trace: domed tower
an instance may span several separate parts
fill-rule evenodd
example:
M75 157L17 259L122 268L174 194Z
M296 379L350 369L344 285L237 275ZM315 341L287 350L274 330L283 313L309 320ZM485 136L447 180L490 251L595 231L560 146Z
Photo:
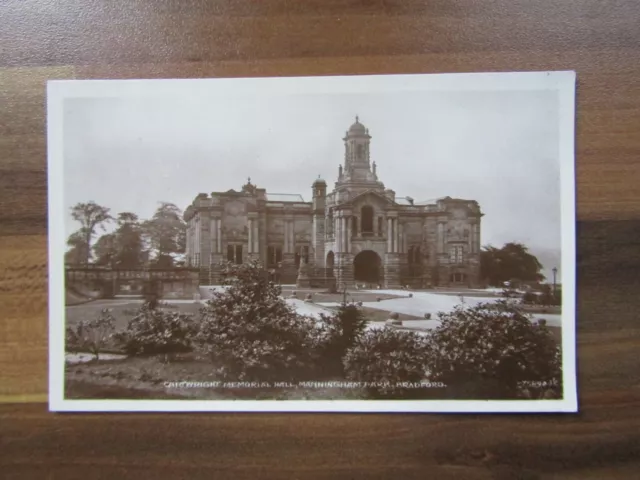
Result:
M382 184L378 180L375 168L375 161L373 171L370 159L370 141L372 137L369 135L369 131L360 121L356 115L355 123L350 126L343 139L345 147L345 152L344 169L340 166L337 186L339 190L356 188L361 189L381 188Z
M368 130L363 124L359 122L359 117L356 116L355 122L351 126L344 137L345 147L345 169L348 171L357 167L370 167L369 158L369 148L371 136L369 134Z
M313 205L313 209L314 213L320 213L324 216L326 198L327 188L327 183L319 176L312 185Z
M312 193L313 215L312 219L313 223L312 239L313 245L313 258L316 266L323 265L324 259L325 219L325 211L327 188L327 184L322 178L318 177L312 185Z

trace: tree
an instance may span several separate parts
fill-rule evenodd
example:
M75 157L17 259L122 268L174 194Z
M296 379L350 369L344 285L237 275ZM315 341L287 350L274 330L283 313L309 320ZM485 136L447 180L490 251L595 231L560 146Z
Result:
M279 286L268 280L268 276L257 260L241 265L223 263L224 288L213 292L213 296L201 310L199 319L200 329L196 338L202 352L211 359L218 377L222 380L247 381L297 381L308 378L312 369L316 332L315 320L298 315L280 296L281 291Z
M86 252L86 257L83 262L88 265L91 259L91 242L97 228L101 226L104 231L104 224L112 220L110 209L99 205L92 201L85 203L79 203L71 208L71 212L72 218L81 224L80 232L84 235L85 242L87 247Z
M115 241L115 236L112 232L108 234L104 234L98 238L93 247L95 259L94 263L97 265L111 265L114 254L115 249L114 245Z
M429 339L430 351L429 380L444 383L455 398L495 398L500 399L517 398L522 395L523 385L544 382L550 385L559 386L561 381L560 349L546 325L532 323L531 316L525 313L515 302L501 300L495 303L482 303L471 307L457 306L451 313L439 313L440 325L432 331Z
M93 248L94 253L96 258L95 263L99 265L111 265L123 268L138 268L144 261L145 254L143 240L143 231L136 214L129 212L118 213L117 222L118 226L116 230L112 233L105 234L98 238Z
M145 235L148 237L151 248L155 254L154 262L157 267L171 267L174 263L174 255L184 253L186 244L186 225L182 218L182 212L176 205L166 202L161 202L153 217L142 225Z
M527 247L522 244L513 242L505 244L502 248L498 248L491 246L484 247L480 255L481 271L481 275L490 285L497 286L503 286L505 282L515 280L541 282L545 277L541 274L542 266L536 257L529 252Z
M319 370L323 375L343 377L344 373L343 360L348 350L353 347L366 330L367 319L357 305L352 303L341 303L336 314L329 316L321 314L320 330L319 334L321 339L318 346L319 352Z
M142 227L136 214L129 212L123 212L118 215L117 221L118 227L114 233L115 237L115 251L114 264L121 268L137 268L144 262L145 252L144 253L143 231Z
M88 247L86 241L86 235L81 231L77 231L72 233L67 240L67 244L70 248L65 255L65 263L70 264L80 264L86 262Z

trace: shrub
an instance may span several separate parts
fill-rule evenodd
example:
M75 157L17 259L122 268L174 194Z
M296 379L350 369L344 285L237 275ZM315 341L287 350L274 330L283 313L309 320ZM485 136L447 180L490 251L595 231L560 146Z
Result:
M389 316L390 319L395 320L399 319L399 314L396 312L391 312Z
M111 309L102 309L97 317L87 321L85 320L80 321L75 327L68 327L66 330L66 349L72 352L76 352L87 351L93 354L98 361L100 352L110 341L115 328L115 319L111 313Z
M113 336L122 346L125 352L131 355L150 354L169 354L192 351L192 340L196 330L192 316L187 314L174 311L166 311L145 303L129 321L125 331L117 333Z
M562 290L558 288L554 294L553 290L552 290L551 286L545 285L542 295L540 297L540 303L545 306L562 306Z
M495 303L485 303L470 307L457 306L452 313L439 313L440 325L430 334L431 365L430 380L445 383L455 397L482 398L518 398L522 392L519 386L524 382L544 382L560 384L561 374L560 349L546 325L532 323L530 315L524 313L520 307L514 303L501 300Z
M368 397L377 399L388 398L415 398L425 394L420 388L412 388L402 385L402 382L418 383L425 380L428 351L426 340L415 332L403 331L390 328L367 330L347 352L344 359L345 377L354 381L369 383L365 390Z
M346 353L364 333L367 325L367 319L355 303L341 305L335 315L331 316L321 315L316 348L318 352L317 365L318 373L322 376L344 376L343 359Z
M281 289L264 274L259 262L255 261L243 265L223 264L225 290L214 292L212 297L201 310L197 340L199 348L211 359L216 373L221 380L246 381L298 381L310 375L317 341L316 321L299 315L280 297Z
M428 320L431 319L431 315L432 317L431 313L425 313L424 316L424 318Z

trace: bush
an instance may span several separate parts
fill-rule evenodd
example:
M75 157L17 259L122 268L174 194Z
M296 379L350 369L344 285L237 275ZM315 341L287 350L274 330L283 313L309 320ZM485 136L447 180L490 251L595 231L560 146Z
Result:
M87 321L82 320L74 327L68 327L66 330L66 350L73 352L78 352L87 351L93 354L96 360L99 360L99 353L110 341L115 328L115 319L111 313L111 309L102 309L96 318Z
M171 354L192 351L192 340L196 330L192 316L187 314L174 311L166 311L145 303L129 321L126 330L113 335L116 341L122 345L124 351L130 355L151 354Z
M540 303L545 306L562 306L562 290L559 288L557 288L555 294L554 293L551 286L546 285L540 298Z
M493 304L486 303L464 308L458 305L452 313L439 313L440 325L430 334L431 365L430 380L445 383L455 397L475 398L518 398L523 392L521 385L525 382L542 382L559 385L561 378L560 350L548 328L541 324L532 324L530 316L514 303L501 300Z
M298 381L309 377L312 367L318 339L318 328L315 320L298 315L280 296L281 289L264 274L259 262L254 261L244 265L223 264L226 290L214 292L213 296L201 310L197 340L198 346L211 360L220 380L245 381Z
M323 377L344 376L343 359L346 353L364 333L367 323L367 319L355 303L341 305L335 315L331 316L321 315L321 320L317 336L317 346L318 356L316 361L318 374Z
M345 378L355 381L369 383L365 390L368 397L376 399L391 398L397 399L408 398L416 398L425 394L420 388L411 388L401 385L402 382L418 383L426 379L426 368L428 361L428 350L425 338L413 332L402 331L391 328L384 328L366 331L347 352L344 359Z

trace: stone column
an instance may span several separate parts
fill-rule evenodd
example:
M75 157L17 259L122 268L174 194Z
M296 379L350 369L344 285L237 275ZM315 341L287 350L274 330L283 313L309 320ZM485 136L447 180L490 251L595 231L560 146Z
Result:
M253 241L254 244L253 249L254 254L258 255L260 252L259 242L260 236L259 220L256 218L253 222L254 226Z
M387 251L388 253L392 253L393 245L393 233L392 222L392 218L388 217L387 220Z
M400 253L400 238L399 229L400 231L399 224L399 219L395 217L394 221L395 225L394 227L395 249L395 253Z
M210 222L210 233L211 237L210 239L211 247L211 251L212 255L218 252L217 245L217 220L216 218L212 218Z
M284 254L288 254L289 252L289 221L285 220L283 224L284 245Z
M345 216L345 222L346 226L345 230L346 234L345 243L345 253L349 253L351 249L351 243L352 225L352 221L350 216Z
M217 218L217 223L216 227L217 231L217 253L221 254L222 252L222 225L221 218Z
M252 218L248 218L248 248L247 252L249 255L254 252L253 251L253 224L254 222Z
M335 235L336 249L336 253L342 252L342 216L341 212L337 212L336 223L336 230Z
M210 230L211 238L210 242L211 246L210 264L211 266L209 274L209 284L215 285L220 283L220 277L218 265L224 258L222 252L222 234L221 217L213 217L210 223L211 227Z

